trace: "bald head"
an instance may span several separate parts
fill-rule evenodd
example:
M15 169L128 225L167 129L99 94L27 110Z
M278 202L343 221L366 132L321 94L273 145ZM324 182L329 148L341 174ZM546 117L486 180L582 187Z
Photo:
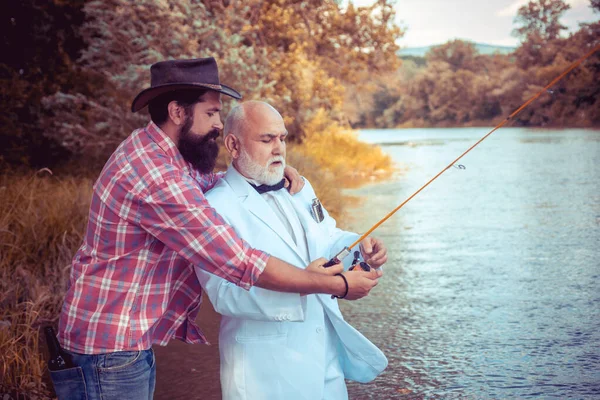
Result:
M226 119L224 126L225 147L232 157L234 166L242 175L266 184L274 184L283 178L283 171L285 164L286 147L285 142L287 131L282 117L277 110L267 103L260 101L249 101L241 104L232 109Z
M251 100L240 104L232 109L226 118L223 130L225 138L228 134L232 134L241 139L250 134L252 130L261 129L269 122L277 121L283 123L283 119L278 111L267 102Z

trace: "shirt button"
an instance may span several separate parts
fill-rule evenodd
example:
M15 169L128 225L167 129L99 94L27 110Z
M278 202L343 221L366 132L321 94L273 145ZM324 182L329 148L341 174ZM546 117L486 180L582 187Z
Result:
M323 328L321 327L317 327L316 330L317 333L320 334L323 332Z

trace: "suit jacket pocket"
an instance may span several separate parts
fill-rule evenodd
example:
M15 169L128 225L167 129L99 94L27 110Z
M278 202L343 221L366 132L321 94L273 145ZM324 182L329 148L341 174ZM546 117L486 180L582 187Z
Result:
M255 320L245 320L242 327L235 336L237 342L241 343L264 342L283 341L287 336L287 323L283 322L257 321Z

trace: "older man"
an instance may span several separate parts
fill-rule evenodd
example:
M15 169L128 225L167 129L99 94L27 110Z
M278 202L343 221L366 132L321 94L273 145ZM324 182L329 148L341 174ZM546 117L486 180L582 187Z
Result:
M197 268L197 275L216 310L223 315L219 339L221 362L221 378L223 399L347 399L345 379L367 382L375 378L388 364L382 352L344 320L333 296L281 293L259 288L246 291L223 279ZM257 249L261 249L291 264L302 268L312 260L322 257L329 258L356 239L358 235L340 230L326 210L311 212L315 194L309 182L294 197L281 188L285 164L287 132L282 117L274 108L263 102L250 101L234 108L224 124L225 145L233 160L226 174L206 196L208 201L245 241ZM386 249L379 240L368 238L361 245L363 256L373 267L378 268L387 260ZM344 272L343 278L352 286L353 277L367 272Z

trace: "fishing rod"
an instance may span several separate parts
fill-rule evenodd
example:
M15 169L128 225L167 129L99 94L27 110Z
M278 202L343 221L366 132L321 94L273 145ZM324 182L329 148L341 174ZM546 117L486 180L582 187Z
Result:
M564 71L547 85L528 100L469 148L431 179L410 196L403 202L384 217L367 231L348 247L344 247L337 255L324 264L324 267L330 267L340 262L351 253L351 249L358 244L400 209L413 198L447 170L454 166L457 162L494 132L499 129L518 114L541 95L584 61L600 49L600 44L599 44L582 57L574 62ZM367 263L360 263L362 270L370 270ZM355 260L357 260L357 256L355 253Z

